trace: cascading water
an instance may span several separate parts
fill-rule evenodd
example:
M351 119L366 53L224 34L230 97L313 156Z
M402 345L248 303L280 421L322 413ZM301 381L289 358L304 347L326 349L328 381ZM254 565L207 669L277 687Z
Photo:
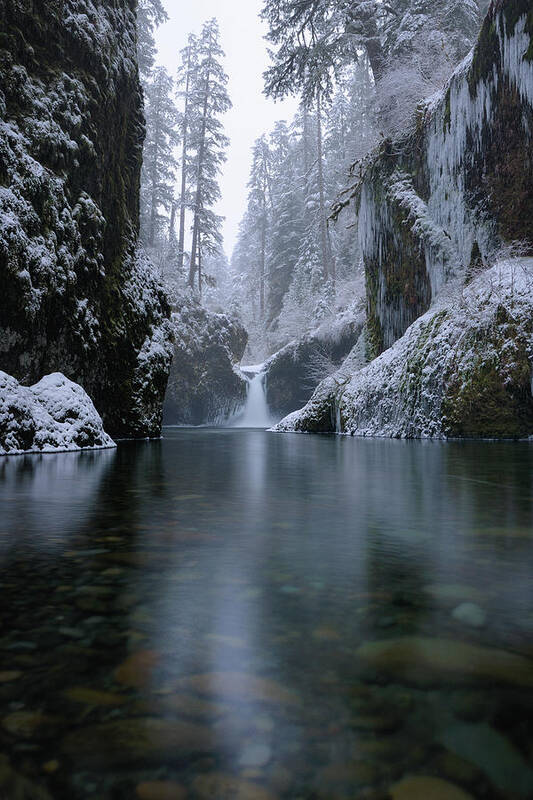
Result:
M230 421L230 427L255 428L270 428L274 423L269 411L266 399L265 382L266 377L265 373L256 368L248 367L244 367L240 369L249 381L247 400L243 410Z

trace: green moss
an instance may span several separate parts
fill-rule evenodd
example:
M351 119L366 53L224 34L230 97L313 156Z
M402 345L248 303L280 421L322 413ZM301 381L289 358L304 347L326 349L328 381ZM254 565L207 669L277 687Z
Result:
M447 316L447 311L441 311L434 315L421 330L418 338L416 342L416 348L415 352L411 354L406 363L402 379L399 387L401 392L407 395L414 404L419 397L422 386L422 375L428 359L432 357L431 348L432 342L437 335L439 330Z
M495 316L495 326L488 340L482 337L482 349L478 346L478 356L467 374L462 373L447 377L447 387L442 406L445 432L449 437L466 436L496 438L520 438L533 434L533 398L531 394L531 366L528 356L527 342L518 330L507 309L500 305ZM462 343L476 350L476 341ZM506 346L505 362L498 355ZM510 353L509 345L514 345Z

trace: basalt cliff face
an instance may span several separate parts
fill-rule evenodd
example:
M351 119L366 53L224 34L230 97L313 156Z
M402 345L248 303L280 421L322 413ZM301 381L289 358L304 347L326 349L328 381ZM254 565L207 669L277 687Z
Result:
M372 362L361 370L350 357L339 371L320 385L306 407L280 423L281 430L344 432L353 434L416 437L480 436L514 437L533 436L532 359L533 270L531 261L533 236L533 14L530 0L493 0L473 53L459 66L443 92L429 100L417 113L416 128L397 141L386 141L364 166L355 194L358 204L360 241L366 272L367 296L367 351ZM520 242L519 253L513 252L514 243Z
M102 417L107 432L115 436L146 437L160 434L162 403L170 366L172 337L167 300L149 264L137 248L139 184L144 134L143 112L136 57L136 18L133 0L0 0L0 368L24 384L34 384L46 373L62 372L85 389Z

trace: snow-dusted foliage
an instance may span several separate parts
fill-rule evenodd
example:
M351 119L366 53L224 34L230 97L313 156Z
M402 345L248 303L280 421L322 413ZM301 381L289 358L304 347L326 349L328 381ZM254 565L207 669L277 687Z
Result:
M359 237L368 279L371 338L376 355L391 345L419 315L425 311L447 280L464 275L478 262L490 263L494 251L504 242L533 240L533 202L530 189L533 179L533 162L531 158L531 133L533 129L533 75L530 3L525 0L501 0L491 6L476 47L455 72L444 90L419 107L416 131L382 145L377 155L367 164L359 191Z
M165 402L165 424L196 425L221 423L229 418L245 404L247 389L247 382L238 367L247 345L247 333L240 323L227 315L210 312L199 304L192 294L184 293L176 304L176 311L172 317L174 343L174 355Z
M304 409L289 416L276 427L283 431L330 431L362 436L383 436L409 438L441 438L462 436L519 437L533 436L533 259L505 259L482 272L465 288L458 281L450 285L431 309L412 324L401 339L367 366L354 372L353 365L345 365L335 374L322 383Z
M0 0L2 34L0 45L0 367L25 384L33 383L45 373L60 370L86 389L113 435L142 436L158 434L170 355L167 302L161 288L136 250L140 170L144 127L137 65L135 3L131 0L72 0L37 5L16 0ZM145 358L147 338L164 342L166 358Z
M114 442L104 431L102 421L89 397L81 387L58 373L45 376L36 385L29 387L22 386L13 378L0 370L0 455L13 455L29 452L46 453L115 447Z

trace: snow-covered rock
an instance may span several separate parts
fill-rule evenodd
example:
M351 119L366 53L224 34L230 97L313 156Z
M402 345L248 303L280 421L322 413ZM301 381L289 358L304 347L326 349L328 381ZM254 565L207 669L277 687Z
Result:
M0 455L12 455L31 452L46 453L115 447L114 441L104 432L102 421L91 400L82 388L59 373L47 375L32 387L23 387L13 378L0 370Z
M338 316L335 320L325 323L314 331L288 344L268 359L264 366L266 376L265 383L267 403L271 412L278 418L299 408L309 399L319 383L338 368L356 344L362 332L365 320L364 310L351 309Z
M321 384L307 405L281 422L276 429L282 431L334 432L363 436L383 436L409 438L483 437L512 438L533 436L533 259L509 259L480 274L466 288L458 281L448 289L428 312L417 319L391 348L360 370L348 364Z
M36 382L44 373L60 371L84 387L100 410L107 430L118 436L151 436L160 433L162 404L171 358L170 308L154 271L137 248L140 175L144 134L142 100L136 58L136 17L134 0L68 0L58 3L29 3L24 0L0 0L0 367L25 385Z
M172 317L174 344L173 361L165 400L164 415L165 425L190 425L219 424L233 416L245 404L247 393L247 382L238 367L246 348L248 337L246 331L238 321L224 314L213 313L205 309L190 295L181 295L176 304L176 311Z

